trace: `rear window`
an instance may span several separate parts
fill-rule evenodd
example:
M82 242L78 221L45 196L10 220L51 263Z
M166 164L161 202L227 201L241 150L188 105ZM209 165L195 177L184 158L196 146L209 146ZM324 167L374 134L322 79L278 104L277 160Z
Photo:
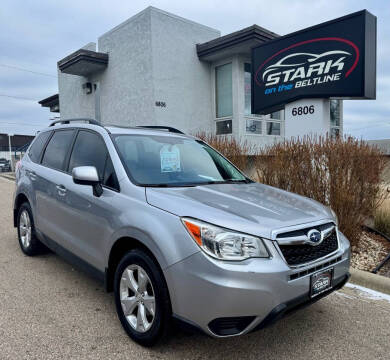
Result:
M59 130L54 133L49 142L46 148L42 161L42 165L55 169L60 170L64 170L65 164L65 160L73 139L74 134L74 130Z
M30 148L28 154L31 160L36 163L39 163L41 157L42 151L45 145L47 140L50 136L52 132L51 131L48 131L38 134Z

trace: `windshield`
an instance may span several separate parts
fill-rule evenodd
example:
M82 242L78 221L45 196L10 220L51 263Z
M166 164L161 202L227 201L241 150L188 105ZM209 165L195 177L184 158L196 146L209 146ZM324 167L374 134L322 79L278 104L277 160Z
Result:
M173 136L127 135L119 134L121 135L113 135L113 139L123 163L129 175L137 184L147 186L193 186L207 184L239 182L251 182L227 160L206 144L197 140Z

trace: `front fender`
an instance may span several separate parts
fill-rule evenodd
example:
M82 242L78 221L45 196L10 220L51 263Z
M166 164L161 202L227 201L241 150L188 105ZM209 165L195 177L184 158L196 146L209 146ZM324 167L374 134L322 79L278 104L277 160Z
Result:
M184 227L179 217L145 203L138 207L136 211L129 211L121 214L121 222L124 226L116 230L111 237L107 245L106 252L106 266L108 265L108 261L111 250L116 241L124 237L137 240L149 249L158 261L160 266L163 270L168 267L201 250L192 239ZM126 224L136 224L130 227Z

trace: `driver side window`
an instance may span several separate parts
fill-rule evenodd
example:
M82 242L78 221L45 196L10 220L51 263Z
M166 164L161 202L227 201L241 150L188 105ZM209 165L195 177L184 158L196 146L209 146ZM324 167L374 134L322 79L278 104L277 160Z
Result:
M69 163L68 171L71 173L74 168L80 166L95 166L102 184L119 192L119 186L113 165L104 142L102 138L97 134L90 131L80 130L77 135L72 152Z

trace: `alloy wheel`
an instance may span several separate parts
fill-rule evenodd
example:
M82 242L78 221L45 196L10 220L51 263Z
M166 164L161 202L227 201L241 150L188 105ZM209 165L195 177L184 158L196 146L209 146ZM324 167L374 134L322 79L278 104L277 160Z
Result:
M29 214L27 210L23 210L20 216L19 225L20 238L22 245L25 249L29 247L31 242L31 238L32 232L31 222Z
M122 274L120 282L120 301L124 315L132 328L138 332L143 333L149 330L153 323L155 316L155 293L150 279L145 270L140 265L131 265L126 268Z

